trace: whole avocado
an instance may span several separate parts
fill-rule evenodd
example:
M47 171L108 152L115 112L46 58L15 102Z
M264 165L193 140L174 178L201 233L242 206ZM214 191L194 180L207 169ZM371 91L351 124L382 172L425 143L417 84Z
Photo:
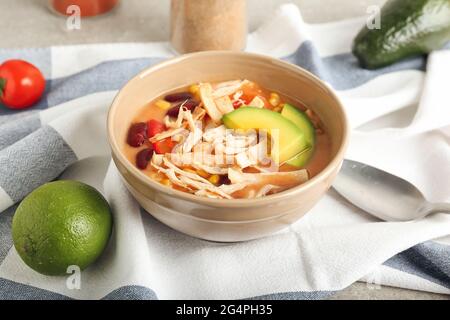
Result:
M386 66L405 58L429 53L434 50L442 48L446 43L450 41L450 0L389 0L382 8L380 16L381 28L377 29L370 29L366 26L361 30L355 39L353 45L352 52L358 59L362 67L370 69L374 69Z

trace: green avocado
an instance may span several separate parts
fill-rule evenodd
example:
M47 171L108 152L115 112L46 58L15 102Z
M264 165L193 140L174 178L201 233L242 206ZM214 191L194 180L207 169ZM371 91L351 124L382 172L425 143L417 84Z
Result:
M389 65L405 58L429 53L434 50L442 48L450 39L450 0L389 0L383 7L380 14L380 29L370 29L366 26L361 30L355 39L353 45L352 52L358 59L362 67L369 69L375 69Z
M287 164L297 167L303 167L310 159L313 153L315 144L315 129L313 125L306 114L295 107L289 104L285 104L281 112L282 116L288 119L296 125L303 133L306 141L310 147L302 153L298 155L294 158L288 161Z
M310 147L306 141L305 136L301 129L292 122L277 112L262 108L248 107L241 107L223 116L222 120L225 126L230 129L242 129L246 130L251 129L266 129L273 137L275 133L274 130L278 130L279 143L278 146L278 153L274 155L274 150L272 150L272 158L278 163L282 163L292 158Z

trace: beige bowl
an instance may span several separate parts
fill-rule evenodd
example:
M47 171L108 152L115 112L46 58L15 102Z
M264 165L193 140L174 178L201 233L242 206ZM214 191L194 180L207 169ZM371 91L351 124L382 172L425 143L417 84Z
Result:
M161 63L142 72L135 77L119 92L110 109L108 117L108 135L114 161L123 178L125 184L140 205L161 222L177 230L192 236L213 241L229 242L249 240L265 236L280 230L299 219L313 207L328 189L339 170L342 163L348 137L348 125L343 107L330 87L313 75L299 67L270 57L245 53L211 51L185 55ZM332 159L325 169L306 183L277 194L258 199L243 199L229 200L204 198L172 189L155 182L135 167L125 156L122 151L129 126L139 109L157 97L172 90L192 83L224 81L238 78L244 78L256 81L264 87L303 102L319 115L332 141Z

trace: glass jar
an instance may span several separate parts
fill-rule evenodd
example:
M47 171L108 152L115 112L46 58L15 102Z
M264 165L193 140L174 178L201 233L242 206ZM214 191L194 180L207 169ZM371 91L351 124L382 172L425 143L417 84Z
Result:
M185 53L209 50L232 50L237 51L245 49L247 34L247 23L246 0L172 0L171 5L171 42L174 49L180 53Z
M88 17L100 15L105 13L111 10L118 4L119 0L49 0L50 5L53 10L60 14L66 15L70 15L73 13L66 10L71 6L75 5L80 8L80 12L82 17Z

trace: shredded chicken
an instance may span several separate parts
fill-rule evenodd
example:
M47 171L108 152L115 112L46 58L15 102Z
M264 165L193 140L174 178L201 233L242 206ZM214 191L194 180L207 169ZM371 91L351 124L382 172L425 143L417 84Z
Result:
M151 160L152 164L158 165L158 166L162 165L163 161L164 155L160 154L153 154L152 158Z
M210 181L202 177L195 173L189 172L181 169L174 165L170 160L165 157L164 156L163 161L164 165L173 170L182 177L186 177L193 180L209 185L213 185Z
M187 125L189 129L189 130L193 132L197 127L194 120L191 112L189 111L184 111L183 113L183 117L186 121Z
M228 80L230 81L226 81L213 84L213 89L216 90L232 86L238 85L243 81L241 80Z
M203 133L203 132L198 126L196 127L195 127L193 131L189 133L189 134L184 142L181 147L183 153L187 153L191 152L193 148L197 143L201 141Z
M274 185L269 184L264 186L256 193L255 198L259 198L265 196L270 192L273 192L271 191L281 188L278 186L276 186Z
M206 166L215 167L224 166L223 162L220 163L215 155L209 153L203 152L191 152L189 153L176 153L166 154L166 157L173 163L177 166L181 167L186 166L192 166L196 163L201 163Z
M225 139L226 145L238 148L247 148L253 145L257 142L257 136L256 131L250 132L249 133L245 135L235 134L235 132L231 130L228 130Z
M250 81L246 80L235 80L237 81L232 81L226 82L216 85L215 89L212 94L214 98L218 98L232 95L242 88L242 86L248 83Z
M196 169L201 170L202 170L210 174L225 175L228 173L228 168L217 166L212 166L204 165L203 163L197 162L194 161L194 162L190 165Z
M172 121L170 117L169 116L165 116L163 120L164 124L167 128L178 128L182 125L180 123L180 126L177 126L177 122L176 121Z
M158 171L166 175L169 180L174 184L182 187L188 190L189 191L193 191L188 185L183 182L176 176L175 171L176 170L161 167L159 162L161 161L162 163L162 158L161 158L153 157L153 158L150 165ZM153 160L155 158L158 160Z
M212 142L217 139L222 139L225 137L227 129L226 128L224 125L222 125L211 129L207 129L204 134L203 137L204 141L211 142Z
M178 142L182 140L182 137L186 138L190 135L189 131L193 133L194 137L190 138L191 143L194 142L188 151L184 151L188 153L196 143L200 141L203 133L201 129L202 124L201 120L206 113L203 108L196 108L193 113L185 108L181 107L176 121L171 121L167 115L164 119L165 126L169 129L156 135L149 140L153 143L170 137L180 136L174 139L174 140ZM186 133L186 128L190 130L187 132ZM184 119L186 121L183 123Z
M211 192L220 196L227 199L231 199L234 198L230 195L224 192L218 187L215 186L211 184L202 183L202 182L192 179L189 177L185 176L181 176L180 179L185 183L199 190L205 190Z
M213 199L223 199L223 197L217 194L205 189L202 189L195 192L195 195L200 196L201 196Z
M231 196L212 184L212 183L196 174L182 170L169 161L166 157L162 157L162 161L167 168L165 168L158 164L161 158L155 157L156 160L152 160L151 164L153 168L162 173L166 175L171 182L188 190L193 192L192 188L199 190L204 190L203 192L207 191L218 196L218 197L230 199L232 198Z
M215 154L222 154L226 156L227 155L233 155L241 153L246 151L246 149L245 147L241 147L229 146L224 145L220 142L215 144Z
M241 100L241 98L243 95L243 91L241 90L237 91L233 96L233 100L236 101Z
M230 184L228 185L224 184L218 187L222 190L222 191L228 194L232 195L232 194L245 188L248 186L248 183L237 183L235 184Z
M227 130L225 136L217 135L212 143L216 154L234 155L242 153L247 151L250 146L254 145L257 141L257 135L250 134L248 135L242 135L236 134L231 130Z
M183 119L184 121L185 113L189 111L185 108L182 105L179 110L179 112L176 121L172 121L169 116L166 116L164 119L164 123L167 128L180 128L182 125Z
M256 158L251 158L247 152L239 152L235 157L237 163L239 167L243 169L252 166L257 165L258 162Z
M199 106L197 107L196 107L192 113L193 120L195 121L199 121L203 120L203 119L206 114L206 110Z
M246 104L246 103L241 97L243 96L243 92L244 91L240 90L233 95L232 104L234 106L242 106Z

